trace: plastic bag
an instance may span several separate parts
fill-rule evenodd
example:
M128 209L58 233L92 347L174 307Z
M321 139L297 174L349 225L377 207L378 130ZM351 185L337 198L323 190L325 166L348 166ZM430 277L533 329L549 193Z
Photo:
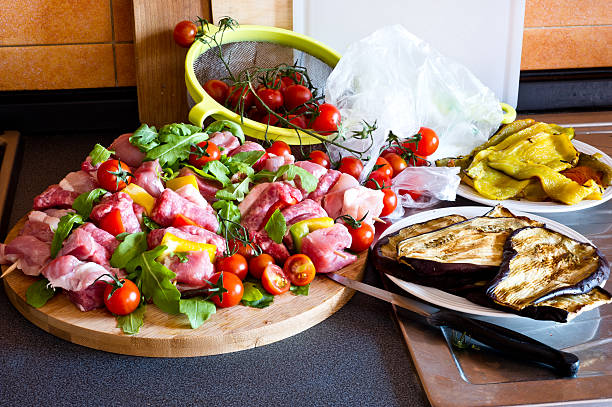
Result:
M475 147L483 143L500 125L503 114L498 101L492 91L483 85L467 68L444 56L400 25L384 27L350 46L328 78L326 86L326 101L338 107L342 115L344 127L350 130L359 130L362 119L372 124L376 119L378 128L373 134L374 142L370 152L372 159L377 157L390 130L403 139L417 133L421 125L435 130L441 140L438 149L428 160L469 153ZM360 151L367 149L371 140L348 139L344 144ZM366 164L363 174L367 174L373 169L375 159ZM346 151L331 147L332 155L346 155Z

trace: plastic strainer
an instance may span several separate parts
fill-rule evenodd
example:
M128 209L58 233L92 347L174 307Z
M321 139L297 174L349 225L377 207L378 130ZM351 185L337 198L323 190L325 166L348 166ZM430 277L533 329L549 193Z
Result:
M224 59L229 62L229 68L234 74L250 68L272 68L283 63L305 67L314 86L323 92L327 78L339 60L340 55L322 43L304 35L291 31L273 27L249 25L243 25L224 32L221 46ZM189 119L194 125L203 126L205 119L210 116L218 120L230 120L240 124L240 116L217 102L204 91L203 84L212 79L222 79L228 76L227 70L218 57L218 49L216 44L206 44L197 40L189 50L185 61L186 83L190 108ZM268 138L281 140L293 145L302 144L307 145L321 143L318 139L300 131L298 136L296 129L287 129L263 124L245 117L242 126L246 135L260 139ZM216 26L208 25L209 34L218 29Z

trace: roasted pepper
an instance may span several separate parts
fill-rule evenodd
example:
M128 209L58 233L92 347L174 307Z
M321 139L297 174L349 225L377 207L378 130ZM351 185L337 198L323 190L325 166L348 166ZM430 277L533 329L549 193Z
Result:
M164 235L160 244L166 246L170 252L181 252L200 251L204 251L208 252L210 259L211 263L215 264L214 263L217 247L212 244L200 243L187 240L179 237L167 231Z
M147 215L150 215L152 211L155 204L155 198L148 193L145 189L134 183L130 183L121 191L128 194L132 199L136 203L140 205L145 208Z
M291 226L290 230L293 240L294 247L298 252L301 251L302 241L305 236L309 233L315 230L332 227L334 224L334 220L329 217L323 217L319 218L308 219L298 222Z
M179 177L166 181L166 187L176 191L178 189L184 186L189 184L194 186L197 191L198 187L197 180L195 175L188 175L186 176Z

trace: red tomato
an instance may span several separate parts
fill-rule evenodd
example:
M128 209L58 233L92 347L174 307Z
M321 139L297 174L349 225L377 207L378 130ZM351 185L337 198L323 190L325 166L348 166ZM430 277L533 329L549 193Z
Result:
M275 264L269 264L265 269L262 275L262 285L264 289L273 295L278 295L283 293L289 291L290 287L290 282L284 272L282 268Z
M115 159L109 159L101 164L97 172L98 183L99 183L101 187L111 192L116 192L126 187L132 180L132 174L130 173L130 169L128 165Z
M302 85L292 85L287 87L284 93L284 104L287 110L292 110L301 105L307 102L312 98L312 94L310 90L306 87Z
M386 153L383 158L387 160L391 166L393 170L393 175L395 176L405 169L407 167L407 163L406 162L399 154L395 153Z
M248 245L246 246L240 241L235 239L231 239L229 242L229 246L230 252L239 254L243 256L246 260L250 260L253 256L254 253L252 247Z
M240 254L236 253L232 255L227 257L222 257L217 260L215 270L218 272L225 272L232 273L238 276L241 281L245 279L248 271L248 267L247 260Z
M244 292L244 288L242 282L238 276L232 273L216 272L210 279L210 283L216 284L222 276L223 282L223 287L228 291L221 294L221 300L218 295L213 295L211 298L215 305L222 308L226 308L234 306L238 304L242 298Z
M221 155L217 145L211 142L207 141L203 141L194 146L191 147L191 153L189 156L189 163L194 166L201 169L206 163L211 161L218 160Z
M411 157L410 157L407 162L408 166L429 166L429 162L427 161L426 157L420 157L416 155L415 155Z
M384 194L383 201L383 209L380 216L384 217L392 213L396 208L398 203L398 199L395 193L389 188L382 189Z
M386 186L391 186L391 179L384 173L377 170L371 173L368 178L365 184L366 187L372 189L380 189Z
M269 113L265 114L261 118L260 122L267 125L271 126L275 126L278 124L279 120L277 117ZM261 114L258 109L259 114Z
M286 143L282 141L278 140L273 143L270 147L266 149L267 153L276 155L278 156L291 155L291 150L290 146Z
M261 279L263 273L267 266L274 263L274 258L268 254L265 253L255 257L252 257L249 261L249 265L248 269L250 274L257 279Z
M284 93L288 85L284 82L282 78L276 77L273 82L271 80L267 82L265 87L276 89L277 89L283 93Z
M389 177L387 178L392 178L394 173L393 169L389 162L384 158L383 157L379 157L376 162L377 167L378 166L383 166L378 168L376 171L379 171L383 173Z
M273 111L277 111L283 104L283 95L280 90L268 88L263 88L257 91L257 95L266 106ZM259 99L255 99L255 105L260 112L263 113L269 112Z
M315 150L310 153L309 157L309 161L320 165L328 169L329 169L331 165L329 157L326 153L320 150Z
M238 111L241 109L244 103L244 112L248 112L249 108L253 105L255 97L248 87L249 86L243 85L238 86L234 85L230 87L228 92L229 94L226 104L232 109Z
M372 243L374 239L374 232L373 227L366 223L361 223L360 227L354 228L348 224L347 227L352 239L350 250L354 252L361 252L368 249Z
M410 195L412 199L416 201L422 194L420 191L414 191L402 189L401 189L397 192L401 195L409 194Z
M324 103L319 106L318 111L318 116L314 120L312 124L313 131L322 132L333 132L337 131L337 127L340 122L341 118L340 112L333 104Z
M305 117L301 115L295 115L291 114L293 115L288 115L288 121L294 125L298 127L303 129L307 127L307 121ZM286 126L289 127L291 126Z
M190 21L180 21L175 27L173 33L173 37L175 42L180 46L186 48L190 47L195 40L197 32L197 25Z
M120 279L119 283L107 284L104 291L104 303L107 309L112 313L118 315L127 315L134 311L140 305L141 296L138 287L132 281L125 279Z
M297 108L296 113L303 115L311 116L318 111L319 107L319 106L318 102L314 101L310 102L309 102L304 106Z
M216 101L221 104L224 104L229 95L229 86L225 82L218 80L210 80L205 83L203 87L206 92Z
M283 76L281 80L284 82L287 87L294 84L304 84L306 81L301 73L293 71L292 71Z
M197 223L183 215L179 213L180 214L177 214L173 221L171 226L175 227L188 226L201 226L197 224Z
M358 158L350 156L346 156L341 159L340 164L338 171L351 175L358 180L363 170L363 163Z
M285 274L293 285L300 286L304 286L312 282L315 276L316 272L315 266L309 257L303 254L296 254L289 257L284 263L283 270Z
M263 119L264 115L263 115L258 111L256 107L252 106L246 113L246 116L251 119L258 122L263 122Z
M122 221L121 217L121 213L118 208L114 208L101 218L99 222L99 227L104 230L115 236L126 231Z
M419 156L424 157L432 155L437 149L439 144L439 140L437 135L432 129L424 127L420 127L418 134L420 134L421 138L416 147L413 142L406 145L412 151Z
M263 167L265 165L265 161L270 157L266 151L263 156L252 166L255 171L260 171Z

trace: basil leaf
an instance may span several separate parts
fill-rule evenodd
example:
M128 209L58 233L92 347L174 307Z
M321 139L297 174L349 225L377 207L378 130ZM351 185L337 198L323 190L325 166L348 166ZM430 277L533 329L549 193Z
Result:
M95 144L94 148L89 154L91 161L92 165L96 165L103 162L108 160L114 151L107 150L106 148L99 144Z
M280 210L276 209L269 219L264 228L270 238L277 243L281 243L286 233L287 229L286 221Z
M245 282L243 285L244 288L243 293L242 301L245 302L255 302L260 300L264 297L260 290L256 287L254 283L250 282Z
M219 120L221 121L216 121L212 123L206 128L205 132L209 134L222 131L226 126L233 136L238 137L240 144L244 144L245 140L244 133L240 125L228 120Z
M212 206L217 212L217 216L219 221L219 232L218 232L221 236L225 236L225 228L235 227L234 223L239 224L241 219L241 215L240 211L238 207L234 202L225 200L219 200L214 202ZM226 220L231 222L222 221L222 219Z
M272 304L274 300L274 296L268 293L263 287L260 282L254 280L250 280L243 283L243 286L250 285L249 289L250 291L254 289L258 291L263 296L257 300L249 300L245 299L244 294L241 302L243 305L255 308L265 308ZM257 294L248 294L251 296Z
M148 228L150 230L158 229L162 228L161 225L160 225L154 221L148 216L144 214L142 216L144 226Z
M248 177L239 183L232 184L225 188L216 192L215 197L221 200L227 200L231 201L236 200L239 202L243 200L246 195L249 191L249 187L252 179Z
M216 307L211 301L207 301L200 297L193 297L195 298L181 299L179 303L180 312L188 316L191 328L195 329L201 326L210 316L216 312Z
M125 268L132 259L144 252L148 249L146 234L145 232L137 232L127 235L124 239L118 246L114 252L110 260L110 265L119 269Z
M249 151L240 152L229 158L228 163L244 163L250 166L256 163L266 152L259 150Z
M158 134L156 128L153 126L150 127L146 124L142 124L129 138L130 143L135 146L138 147L141 152L146 152L158 146L160 142L157 140Z
M208 135L204 133L197 133L183 137L172 133L168 133L164 135L164 143L148 151L147 152L145 159L151 161L158 159L161 166L165 167L174 165L178 161L186 160L189 156L191 146L207 139Z
M94 204L98 203L101 198L109 191L104 190L106 189L98 188L94 189L94 190L80 194L74 201L72 207L74 209L84 218L82 219L88 219L93 208Z
M290 291L295 295L299 295L308 296L309 294L310 283L304 286L299 286L291 285L290 287Z
M36 308L39 308L45 305L49 299L51 299L57 292L55 288L49 286L49 281L45 278L35 282L28 287L26 291L26 302L30 305Z
M84 223L84 221L81 215L74 213L70 213L65 215L61 218L55 231L51 245L51 258L55 258L60 250L62 246L63 242L68 236L75 225L80 225Z
M144 303L139 305L139 307L131 313L127 315L121 316L116 314L117 327L122 329L123 333L129 335L137 334L144 323L144 317L146 309L146 305Z

